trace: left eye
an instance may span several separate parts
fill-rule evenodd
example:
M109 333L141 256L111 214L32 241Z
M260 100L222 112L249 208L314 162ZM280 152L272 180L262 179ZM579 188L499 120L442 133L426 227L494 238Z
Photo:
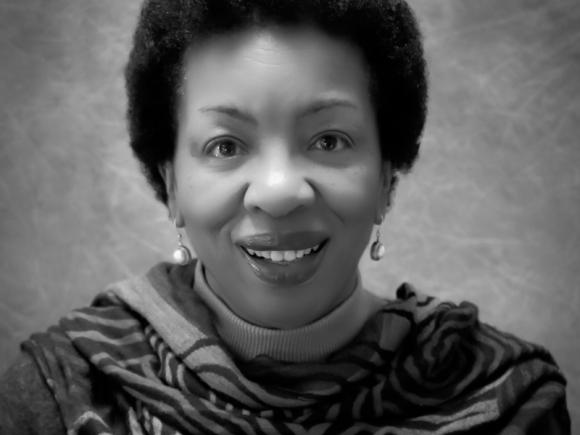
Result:
M228 137L224 137L213 140L209 143L206 148L206 153L211 156L217 158L222 159L226 159L238 156L239 154L243 154L244 151L242 145L236 140L232 138Z
M334 152L342 150L351 147L351 143L347 138L342 135L334 133L328 133L320 136L312 143L311 148L327 152Z

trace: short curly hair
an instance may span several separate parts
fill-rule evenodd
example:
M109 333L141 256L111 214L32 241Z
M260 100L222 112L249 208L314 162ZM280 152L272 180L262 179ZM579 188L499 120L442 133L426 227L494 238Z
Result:
M420 31L412 11L404 0L145 0L134 35L133 44L125 74L128 99L128 120L131 146L159 200L166 205L168 197L165 185L159 170L160 165L173 159L177 134L177 102L185 52L192 44L214 34L231 32L254 26L311 24L330 35L352 42L361 50L370 70L371 97L377 120L382 159L390 161L395 171L409 171L417 157L426 117L427 87L427 74Z

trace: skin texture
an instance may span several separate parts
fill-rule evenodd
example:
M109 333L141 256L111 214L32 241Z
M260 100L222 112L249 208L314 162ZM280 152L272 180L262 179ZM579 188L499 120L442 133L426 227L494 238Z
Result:
M308 324L325 315L348 296L355 286L359 259L367 243L374 223L380 222L389 203L391 170L389 164L381 161L377 127L369 93L368 75L361 55L354 46L307 27L250 29L238 33L214 36L189 50L184 63L184 80L179 107L178 141L173 162L161 169L169 194L168 205L178 227L183 228L205 268L209 286L237 315L254 324L272 328L294 328ZM317 231L328 239L314 273L307 281L289 285L266 282L254 273L238 244L239 240L259 234L277 234L297 231Z

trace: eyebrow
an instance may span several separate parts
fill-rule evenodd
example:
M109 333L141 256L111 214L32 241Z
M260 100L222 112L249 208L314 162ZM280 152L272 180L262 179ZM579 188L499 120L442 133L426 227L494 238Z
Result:
M212 106L205 106L199 109L200 112L205 113L211 113L211 112L223 114L233 118L257 125L257 120L250 114L233 105L214 105Z
M354 103L347 99L332 97L334 98L325 98L314 101L308 104L304 107L299 110L298 115L300 118L315 114L321 111L338 107L349 108L347 109L357 110L358 106Z
M359 107L354 103L347 99L339 98L323 98L309 103L298 110L298 117L303 118L317 113L326 110L338 107L342 107L355 110ZM200 108L199 111L203 113L218 113L252 124L257 125L259 121L249 113L234 105L212 105Z

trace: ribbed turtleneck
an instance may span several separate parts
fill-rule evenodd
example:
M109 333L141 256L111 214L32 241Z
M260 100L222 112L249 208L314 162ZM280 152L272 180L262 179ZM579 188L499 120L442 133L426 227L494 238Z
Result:
M359 277L355 288L349 297L328 314L312 323L295 329L272 329L254 325L237 316L210 288L205 277L203 266L198 260L195 273L195 290L212 311L214 315L214 323L217 331L223 341L237 357L243 360L250 360L262 354L276 360L290 362L305 362L321 360L350 342L358 333L368 319L380 309L384 302L373 294L363 289Z

